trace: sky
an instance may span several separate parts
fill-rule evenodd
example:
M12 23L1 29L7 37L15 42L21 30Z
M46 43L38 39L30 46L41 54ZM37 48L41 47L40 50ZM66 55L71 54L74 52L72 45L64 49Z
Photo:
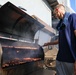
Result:
M76 13L76 0L70 0L70 3L72 8Z

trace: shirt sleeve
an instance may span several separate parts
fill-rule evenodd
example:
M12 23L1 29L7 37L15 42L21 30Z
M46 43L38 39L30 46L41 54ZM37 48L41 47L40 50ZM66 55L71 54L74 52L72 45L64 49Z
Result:
M74 13L70 15L69 20L70 24L73 25L74 30L76 30L76 14Z

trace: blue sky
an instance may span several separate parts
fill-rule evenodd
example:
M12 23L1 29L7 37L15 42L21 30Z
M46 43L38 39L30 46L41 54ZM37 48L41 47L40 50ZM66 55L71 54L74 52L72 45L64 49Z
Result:
M70 0L70 3L72 8L76 13L76 0Z

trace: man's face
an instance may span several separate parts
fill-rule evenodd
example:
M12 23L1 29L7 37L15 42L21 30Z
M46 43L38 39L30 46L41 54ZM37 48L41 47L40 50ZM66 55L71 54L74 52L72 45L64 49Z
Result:
M57 8L55 9L55 13L54 13L56 18L61 19L62 19L62 15L59 8Z

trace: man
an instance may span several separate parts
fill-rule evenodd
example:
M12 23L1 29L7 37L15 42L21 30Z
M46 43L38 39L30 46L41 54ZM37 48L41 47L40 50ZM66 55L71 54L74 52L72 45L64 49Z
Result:
M72 13L72 14L65 12L65 8L62 4L58 4L55 8L54 11L54 15L55 13L56 18L60 19L60 20L57 26L57 30L59 31L59 36L58 40L57 40L53 42L49 42L44 44L44 46L52 45L59 44L59 48L56 60L56 75L76 75L75 71L76 69L76 63L75 65L76 61L75 63L76 57L76 14Z

